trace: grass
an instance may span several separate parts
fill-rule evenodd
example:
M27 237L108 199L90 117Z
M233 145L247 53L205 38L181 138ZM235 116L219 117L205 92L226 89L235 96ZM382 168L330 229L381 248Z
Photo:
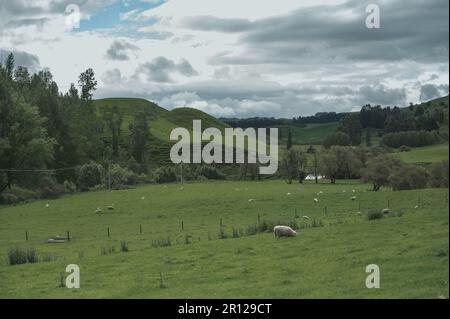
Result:
M422 147L413 148L407 152L399 152L395 153L395 156L405 162L410 163L433 163L438 162L449 159L449 148L448 144L441 144Z
M336 184L287 184L279 180L260 182L212 182L185 184L182 192L177 185L151 185L129 190L107 192L101 191L68 196L51 201L49 208L41 201L0 209L0 298L269 298L427 298L448 297L448 189L433 189L393 192L386 190L370 193L370 186L356 181L343 181ZM25 244L25 230L30 238L26 246L35 247L37 255L50 254L52 261L9 265L7 259L9 248ZM276 239L270 231L258 232L258 218L260 226L266 221L295 221L299 229L296 238ZM58 288L61 274L69 263L79 264L81 274L81 289ZM365 266L373 263L379 265L381 273L381 289L365 289ZM368 220L368 210L381 210L387 206L388 199L391 210L402 213L400 217ZM70 231L72 240L62 244L46 244L47 238ZM115 202L115 210L104 214L94 214L95 207L105 207ZM123 243L130 248L127 253L109 247L123 247ZM318 195L321 200L316 204L312 199ZM106 235L107 227L111 228L111 238ZM358 199L352 202L353 189ZM252 226L255 234L247 234ZM144 231L140 235L140 223Z

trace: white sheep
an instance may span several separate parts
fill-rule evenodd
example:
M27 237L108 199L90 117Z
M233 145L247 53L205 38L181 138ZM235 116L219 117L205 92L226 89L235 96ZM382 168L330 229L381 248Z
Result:
M275 237L293 237L297 235L297 232L292 229L291 227L287 226L278 225L273 228L274 233Z
M143 196L142 195L141 200L144 200L146 198Z
M96 211L95 209L95 213L101 213L102 211L100 207L97 207Z
M50 206L48 202L45 206L47 208Z
M302 218L310 220L308 219L310 219L309 216L305 216L307 215L303 216L302 217Z
M356 196L352 196L351 199L353 201L357 200L356 199Z
M417 205L414 207L415 209L419 208L419 205Z
M183 185L181 188L180 186L180 191L184 190L184 189Z
M109 210L114 210L114 203L112 204L106 208Z
M292 194L289 192L288 191L287 196L290 196Z
M251 198L247 201L249 202L253 202L255 200Z
M317 203L319 200L316 198L314 198L314 202Z

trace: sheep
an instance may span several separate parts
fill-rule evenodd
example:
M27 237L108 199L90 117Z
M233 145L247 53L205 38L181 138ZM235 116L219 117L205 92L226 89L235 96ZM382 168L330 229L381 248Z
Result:
M382 209L381 212L384 214L389 214L390 213L390 209L388 208L384 208L386 209Z
M47 208L50 206L48 202L45 206Z
M101 213L102 211L100 207L97 207L96 211L95 209L95 213Z
M247 201L249 202L253 202L255 200L251 198Z
M181 191L185 190L184 189L184 187L182 186L178 189Z
M297 235L297 232L292 229L291 227L287 226L278 225L273 228L274 236L279 238L280 237L293 237Z
M360 216L361 216L361 212L358 211L356 214Z
M356 199L356 196L352 196L351 199L353 201L357 200Z
M309 220L310 218L309 217L305 215L306 216L302 216L302 218L307 219Z
M141 200L144 200L146 198L143 196L142 195Z
M414 209L415 207L415 209L419 208L419 205L415 205Z
M316 204L319 200L316 198L313 199Z
M106 208L109 210L114 210L114 204L112 204Z
M354 193L357 191L354 189L351 191Z
M289 192L288 191L287 196L290 196L292 194Z

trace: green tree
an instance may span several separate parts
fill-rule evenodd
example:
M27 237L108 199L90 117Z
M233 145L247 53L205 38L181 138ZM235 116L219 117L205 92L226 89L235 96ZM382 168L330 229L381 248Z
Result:
M391 174L402 167L402 163L400 160L396 159L390 155L386 154L382 154L369 160L368 160L366 168L362 169L362 180L366 182L371 182L373 186L373 191L378 191L381 187L390 185L389 180Z
M149 140L150 136L148 122L145 113L136 113L134 117L134 121L129 126L131 133L131 153L135 160L140 164L144 164L146 160L147 150Z
M12 183L24 177L23 170L29 170L46 169L53 159L53 148L55 144L55 140L48 137L47 132L43 126L45 119L40 116L37 108L25 102L21 95L13 91L8 79L6 79L0 75L0 166L4 171L0 173L0 193L6 189L11 187Z
M79 78L78 83L81 89L81 98L85 100L91 100L92 98L93 91L95 91L96 90L97 82L95 79L95 75L93 70L94 69L90 68L84 72L80 74Z
M292 147L292 138L291 129L289 126L288 131L287 145L286 146L287 150L291 149Z
M337 130L341 132L345 133L349 136L351 144L352 145L359 145L361 142L361 130L362 128L360 120L359 113L351 113L347 115L341 120Z
M368 147L372 146L371 136L371 132L370 128L367 128L366 131L365 140L367 148Z
M6 73L8 78L12 79L14 68L14 66L15 62L13 53L9 53L7 57L5 67Z

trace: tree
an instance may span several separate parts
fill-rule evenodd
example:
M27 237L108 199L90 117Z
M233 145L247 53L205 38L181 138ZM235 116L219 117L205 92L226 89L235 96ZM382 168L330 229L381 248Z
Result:
M366 182L371 182L373 186L373 191L378 191L381 187L385 186L389 186L389 178L393 172L394 172L403 166L401 161L387 154L382 154L378 156L370 159L367 163L367 167L362 170L362 180Z
M344 146L348 146L352 143L347 133L339 132L339 131L329 135L323 140L322 145L327 149L328 149L333 146L337 145Z
M338 131L345 133L349 136L351 144L352 145L359 145L361 142L361 130L362 128L360 119L359 114L353 113L351 113L347 115L340 121L340 123L338 127Z
M365 138L366 146L369 147L372 145L371 138L371 132L370 128L367 128L366 130L366 134Z
M299 182L301 184L306 176L307 157L306 154L299 150L292 148L288 150L287 149L282 160L281 164L287 183L291 184L294 178L298 178Z
M337 179L342 178L348 179L359 176L359 173L362 166L362 163L360 158L353 147L341 146L334 146L322 154L320 161L320 169L326 177L330 179L331 183L335 183Z
M150 137L148 124L146 116L144 113L135 113L134 120L132 124L130 124L131 138L131 153L135 160L140 164L144 164L145 160L148 143Z
M92 92L96 90L97 82L95 79L95 75L93 70L94 69L90 68L84 72L80 74L78 83L81 89L81 98L85 100L91 100L92 98Z
M75 86L74 83L71 83L70 90L69 88L68 96L73 99L77 99L79 98L78 91Z
M110 132L111 136L111 142L112 154L113 160L117 161L119 158L119 145L121 132L121 128L123 117L119 111L117 105L112 107L105 107L102 114L103 120L108 128Z
M289 126L288 133L287 144L286 146L287 150L291 149L292 147L292 138L291 129Z
M7 79L4 79L0 74L0 167L6 171L0 173L0 193L6 189L11 187L12 183L29 175L24 175L22 171L27 170L46 169L53 159L53 148L55 144L55 140L48 137L47 132L43 127L45 119L40 116L37 108L25 102L22 96L12 91Z
M7 57L5 67L7 76L11 79L13 75L14 67L14 57L13 53L9 53Z

